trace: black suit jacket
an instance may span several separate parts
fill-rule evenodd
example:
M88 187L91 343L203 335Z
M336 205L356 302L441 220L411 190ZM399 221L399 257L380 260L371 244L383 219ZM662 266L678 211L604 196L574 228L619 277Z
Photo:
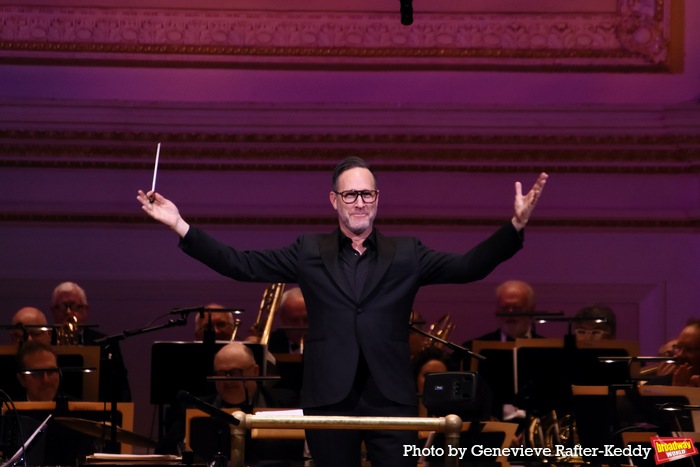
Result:
M179 244L183 251L220 273L239 281L297 283L301 288L307 308L309 326L305 344L302 407L314 407L337 403L349 394L355 375L360 351L364 354L370 371L383 395L398 404L417 405L415 385L410 364L408 339L410 314L417 291L422 286L434 284L465 283L483 279L499 264L511 257L522 247L522 237L509 222L484 241L465 254L442 253L429 249L414 237L387 237L377 232L377 262L367 277L360 297L355 296L342 271L339 262L339 228L329 234L302 235L291 245L276 249L256 251L238 251L215 240L196 227L191 227Z

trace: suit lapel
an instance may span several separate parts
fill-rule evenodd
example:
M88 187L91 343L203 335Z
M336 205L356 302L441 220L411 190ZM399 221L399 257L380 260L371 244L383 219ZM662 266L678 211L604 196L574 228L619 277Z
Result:
M365 281L362 293L361 302L375 290L386 273L396 253L396 247L395 242L376 231L377 253L377 260L376 267L371 270Z

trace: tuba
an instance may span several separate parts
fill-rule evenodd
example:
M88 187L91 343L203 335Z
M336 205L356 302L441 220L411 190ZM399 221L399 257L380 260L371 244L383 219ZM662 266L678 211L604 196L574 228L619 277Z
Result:
M285 283L272 283L264 291L258 315L255 323L251 329L251 333L257 337L260 344L267 345L275 314L281 304L281 300L285 287Z
M572 413L568 411L564 411L560 413L552 409L539 416L530 415L528 421L527 434L525 441L530 447L539 448L549 448L554 452L557 445L572 445L579 444L578 436L575 419Z

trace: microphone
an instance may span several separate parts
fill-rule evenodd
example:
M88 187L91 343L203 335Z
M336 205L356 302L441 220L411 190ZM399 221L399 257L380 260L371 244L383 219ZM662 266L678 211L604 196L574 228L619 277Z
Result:
M412 4L413 0L400 0L400 6L401 24L407 26L413 24L413 8Z
M183 390L180 390L177 395L177 401L185 405L194 407L209 415L213 418L236 426L240 425L240 420L228 413L222 411L218 408L194 396L188 392Z

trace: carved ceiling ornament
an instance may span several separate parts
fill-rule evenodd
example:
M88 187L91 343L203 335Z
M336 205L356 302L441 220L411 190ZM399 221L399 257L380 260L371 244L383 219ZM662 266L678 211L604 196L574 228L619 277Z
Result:
M397 14L364 12L312 12L174 9L11 6L0 7L0 62L44 63L50 62L87 63L114 62L198 67L221 66L307 66L345 68L446 68L625 69L669 69L671 17L670 0L618 0L615 11L575 12L501 13L433 12L421 14L411 27L401 26Z

